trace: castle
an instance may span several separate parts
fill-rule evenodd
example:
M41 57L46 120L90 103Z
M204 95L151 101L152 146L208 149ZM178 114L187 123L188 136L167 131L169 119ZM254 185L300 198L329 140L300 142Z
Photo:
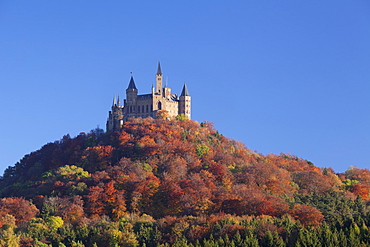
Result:
M180 97L176 94L171 94L171 88L162 86L162 74L160 62L159 61L156 76L156 80L155 89L152 84L152 92L149 94L138 95L138 88L137 90L132 74L126 91L126 97L122 106L118 95L118 99L114 95L113 105L109 114L106 126L107 131L119 130L125 121L131 118L135 118L139 117L146 118L150 117L155 118L157 111L164 110L168 112L168 117L173 118L180 114L184 114L189 120L191 117L191 99L186 84L184 84Z

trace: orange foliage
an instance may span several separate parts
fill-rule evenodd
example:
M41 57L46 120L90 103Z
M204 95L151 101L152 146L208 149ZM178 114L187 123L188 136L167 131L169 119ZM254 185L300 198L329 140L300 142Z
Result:
M119 132L118 140L119 138L120 145L124 146L125 145L130 141L132 140L131 137L132 139L131 135L124 131L123 131Z
M284 169L280 169L275 165L267 163L259 163L259 164L245 168L244 171L252 175L255 182L258 186L264 190L269 191L275 194L282 194L293 195L295 191L291 184L291 177L289 172Z
M293 181L297 184L299 185L301 194L302 193L313 193L311 192L317 193L322 195L331 191L333 185L333 181L331 181L329 177L325 176L320 172L312 171L303 171L301 172L296 172L292 174L293 176Z
M158 112L157 110L156 117L159 119L168 119L169 117L169 115L168 111L164 110L159 110Z
M90 187L89 190L87 197L86 209L89 214L93 217L99 217L97 216L102 215L106 214L106 212L104 208L103 197L103 188L96 186L92 186L94 187Z
M357 196L360 196L366 200L370 199L369 198L369 186L364 185L360 184L352 184L350 188L350 192Z
M129 211L138 214L147 213L159 218L165 215L192 215L213 214L222 212L239 215L263 215L279 217L289 213L306 225L319 226L323 219L321 213L315 208L303 205L296 205L290 211L289 203L281 198L294 197L295 193L307 194L314 193L323 195L336 189L341 190L339 178L331 170L329 175L307 161L289 154L271 155L265 156L249 150L243 143L228 139L220 134L210 122L199 123L189 120L180 121L168 119L165 111L158 111L158 119L136 118L124 123L121 131L104 134L99 138L82 134L74 139L67 136L57 143L44 146L46 155L32 154L25 164L19 165L22 169L18 173L29 174L25 170L29 163L35 164L38 156L42 156L48 165L40 166L40 170L47 172L60 166L76 164L91 173L91 177L79 178L77 182L67 178L62 181L48 179L31 185L54 190L54 195L65 196L59 201L68 205L69 209L60 207L57 212L67 223L76 222L84 216L83 205L87 216L94 217L105 215L118 219L127 213L126 203ZM368 198L370 185L370 171L366 169L351 168L340 178L360 181L351 185L349 194ZM192 238L208 235L208 227L198 227L188 231ZM0 216L5 213L12 214L11 208L2 199ZM76 191L83 196L84 204L77 198L69 197ZM46 197L36 197L36 204L41 206ZM230 225L229 229L225 228L225 233L234 232ZM36 169L30 169L33 176L37 176ZM17 216L19 221L26 217ZM16 173L9 170L9 176Z
M211 164L209 166L209 171L214 175L216 179L220 180L224 177L226 170L226 168L222 165L219 164L215 162L211 162Z
M188 239L193 241L205 238L209 235L211 231L210 227L202 226L197 226L194 228L190 229L187 235Z
M33 205L28 201L22 198L15 197L11 197L9 198L4 198L0 199L0 226L2 226L3 222L2 223L2 218L7 214L14 216L16 220L17 225L22 222L27 222L36 216L39 212L35 205Z
M85 150L83 158L86 170L90 171L101 170L106 168L111 162L111 160L114 148L112 146L108 145L106 146L99 146L89 147Z
M316 227L321 225L322 221L324 220L324 216L322 214L317 208L308 206L306 205L296 204L293 209L293 213L296 219L300 220L301 223L306 226L309 225Z
M231 239L237 232L241 232L241 233L245 231L245 228L242 226L238 224L225 224L221 230L220 233L221 236L225 236L227 234Z
M124 192L118 190L114 188L115 181L110 181L102 188L98 186L94 186L90 188L87 197L86 195L87 200L86 207L88 213L93 217L98 217L102 215L106 215L110 216L115 219L118 219L123 216L126 212L126 207L124 195Z

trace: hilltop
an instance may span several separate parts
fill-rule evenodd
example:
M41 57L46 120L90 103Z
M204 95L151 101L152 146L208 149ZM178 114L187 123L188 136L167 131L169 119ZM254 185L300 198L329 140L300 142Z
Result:
M369 222L368 206L370 182L370 171L353 167L340 175L330 168L319 168L310 162L290 154L264 155L250 150L242 143L225 137L217 131L210 122L200 123L182 118L174 120L143 118L136 118L125 122L121 130L107 133L99 129L71 138L68 134L58 141L44 145L41 149L27 155L14 166L7 168L0 182L0 226L2 225L0 245L5 241L17 241L23 246L43 246L46 242L58 247L61 242L67 246L107 246L107 240L113 246L152 246L173 244L179 246L238 246L298 246L311 243L349 243L368 244L370 239L367 229Z

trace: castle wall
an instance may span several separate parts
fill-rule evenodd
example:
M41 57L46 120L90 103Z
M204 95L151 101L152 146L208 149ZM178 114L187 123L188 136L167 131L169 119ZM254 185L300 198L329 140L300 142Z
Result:
M138 95L137 106L136 117L153 117L153 106L152 95L150 94L148 95Z
M164 110L168 111L169 118L170 117L176 117L179 113L179 102L177 101L169 100L165 100L165 108Z

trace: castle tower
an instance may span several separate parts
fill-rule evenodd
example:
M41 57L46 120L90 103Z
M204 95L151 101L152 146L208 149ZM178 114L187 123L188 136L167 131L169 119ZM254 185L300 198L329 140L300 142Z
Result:
M170 99L171 97L171 88L168 87L167 82L167 80L163 89L163 97L166 99Z
M111 109L109 112L108 120L106 125L106 129L112 131L119 130L121 127L123 123L123 113L122 108L120 105L119 95L118 98L118 102L115 95L113 101L113 102Z
M156 93L162 94L162 74L161 69L160 62L158 62L158 66L156 76Z
M187 119L191 119L191 97L188 91L186 84L184 82L184 84L181 95L180 94L179 101L179 114L184 114L189 118Z
M132 74L130 80L127 90L126 88L126 98L124 102L124 109L125 109L124 113L126 118L130 117L134 117L136 112L137 98L138 92L138 88L137 90Z

